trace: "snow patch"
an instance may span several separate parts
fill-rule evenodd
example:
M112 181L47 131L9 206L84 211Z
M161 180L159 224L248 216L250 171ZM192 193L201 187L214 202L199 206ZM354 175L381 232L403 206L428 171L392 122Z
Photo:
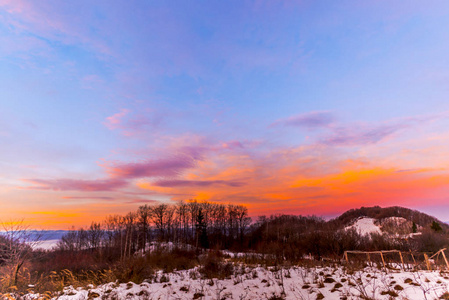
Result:
M383 221L392 222L396 222L394 223L401 224L407 222L407 219L406 219L402 217L396 217L392 216L394 217L388 217L383 219Z
M33 248L36 249L50 250L54 248L58 243L61 240L57 239L54 239L50 240L45 240L37 242L33 242L32 245Z
M366 217L362 217L358 219L357 219L355 223L352 225L345 228L345 230L349 230L354 228L360 235L370 235L371 233L375 233L382 234L381 230L379 226L375 224L376 219Z

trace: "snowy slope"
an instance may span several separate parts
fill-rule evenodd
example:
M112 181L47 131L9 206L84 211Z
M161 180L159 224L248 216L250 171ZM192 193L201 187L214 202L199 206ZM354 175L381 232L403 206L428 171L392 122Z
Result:
M357 219L355 223L352 225L345 228L346 230L354 228L361 235L368 235L372 233L377 233L382 234L381 230L379 226L375 224L375 219L366 217L362 217L358 219Z
M200 279L197 269L164 274L160 273L154 281L145 282L141 284L127 283L109 283L95 287L81 288L66 287L59 295L55 295L53 299L65 300L104 299L211 299L267 299L284 294L286 299L322 299L320 295L327 299L399 299L438 299L443 293L448 291L449 283L449 278L442 273L435 271L404 272L391 270L387 272L374 268L366 268L360 271L346 273L343 267L334 267L312 268L296 267L280 270L268 269L260 267L255 268L241 267L231 279L221 280ZM21 299L37 299L43 295L29 293Z

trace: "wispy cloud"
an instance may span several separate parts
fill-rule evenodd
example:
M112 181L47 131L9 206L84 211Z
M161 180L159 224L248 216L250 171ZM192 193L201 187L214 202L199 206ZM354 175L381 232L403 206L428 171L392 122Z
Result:
M104 80L99 76L95 74L90 74L85 76L81 79L82 87L86 89L94 89L99 86L105 84Z
M172 157L158 160L146 160L134 163L116 163L105 166L109 175L114 178L129 179L151 177L168 177L177 176L187 169L195 167L195 159L187 155L177 155Z
M162 187L206 187L218 185L232 187L241 187L246 184L243 182L236 181L216 180L160 180L152 183L154 185Z
M358 124L353 124L352 126L348 126L333 128L332 133L320 140L320 143L331 146L351 146L375 144L384 140L396 133L402 129L410 126L406 124L392 124L373 126L369 126Z
M115 191L126 186L128 182L122 179L107 179L87 180L65 179L26 179L25 181L29 182L34 185L26 188L31 189L52 190L57 191Z
M66 199L85 200L111 200L115 199L113 197L109 197L105 196L104 197L100 196L63 196L62 199Z
M114 114L106 118L103 123L108 129L113 130L119 130L125 136L132 137L141 134L148 134L148 130L153 130L156 128L160 129L159 127L163 120L162 113L148 109L146 109L145 113L140 112L138 113L134 113L129 109L121 109L120 112Z
M24 181L34 185L25 188L30 189L64 191L116 191L125 187L134 179L145 178L175 178L181 175L186 170L195 167L196 163L195 159L188 155L177 155L168 158L156 160L145 160L140 162L126 163L120 162L110 163L103 165L108 175L107 178L89 180L69 179L64 178L58 179L24 179Z
M110 116L105 119L104 125L108 128L112 130L116 129L121 127L123 123L123 119L130 111L127 109L121 109L121 111Z
M274 122L271 126L281 125L286 126L290 126L301 127L309 129L328 127L336 121L336 117L331 112L327 111L313 111L315 112L310 112L290 117L285 119L281 119Z
M47 40L55 40L65 44L80 45L93 50L102 55L111 55L112 51L105 41L92 34L92 24L86 24L85 19L69 13L70 9L68 10L63 6L56 3L44 2L38 4L33 1L19 0L9 1L11 0L1 0L0 5L9 15L2 21L13 26L17 31L27 35L32 34L39 37L43 37ZM84 15L91 15L93 12L91 7L78 5L71 8L81 9Z
M124 203L137 204L148 204L161 202L159 200L147 199L131 199L133 200L128 200Z

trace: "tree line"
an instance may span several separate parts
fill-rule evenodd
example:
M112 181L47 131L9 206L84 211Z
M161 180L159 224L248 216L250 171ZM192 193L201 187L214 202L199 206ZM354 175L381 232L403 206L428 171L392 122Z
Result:
M71 230L61 238L57 246L57 250L76 251L91 249L102 249L105 255L112 255L119 256L121 260L131 257L136 252L145 253L152 242L162 242L198 248L214 248L221 249L242 247L248 229L251 223L247 207L240 205L212 203L208 202L189 201L176 204L161 204L140 206L137 211L131 212L123 216L117 215L108 216L103 222L94 222L86 229Z
M338 218L328 221L315 216L276 215L259 217L253 222L249 216L247 206L193 201L174 204L157 204L140 206L137 210L123 215L114 215L106 217L102 222L92 222L90 227L70 230L66 233L52 251L34 250L30 241L30 233L22 223L3 224L3 234L0 234L0 292L12 286L20 285L26 290L30 277L37 282L42 278L51 278L57 272L68 270L81 279L106 271L122 282L133 280L137 282L152 276L155 270L162 269L168 272L175 270L188 269L202 263L205 269L220 272L222 266L212 255L222 255L220 251L205 251L205 249L221 250L226 249L236 252L246 252L245 259L253 260L254 263L274 264L310 262L310 258L340 260L345 250L383 250L396 249L405 251L426 252L434 253L440 249L449 246L449 238L447 226L430 217L404 209L388 208L384 210L377 207L350 211ZM348 229L348 220L366 213L375 216L399 216L392 210L414 216L413 222L403 223L410 228L404 228L404 233L413 233L419 228L420 234L405 238L395 238L386 234L361 235L354 229ZM206 253L212 259L201 262ZM44 279L41 289L46 284L53 281ZM63 281L68 279L61 274Z
M341 256L345 250L381 250L396 249L420 251L433 251L445 246L448 239L445 231L439 226L437 231L434 218L408 209L395 207L383 209L379 207L351 210L336 219L328 221L315 216L273 215L269 217L261 216L254 223L248 215L248 208L242 205L224 204L207 202L190 201L174 204L160 204L140 206L135 212L131 212L123 216L117 215L109 216L102 222L94 222L86 229L72 230L63 236L56 249L62 251L82 251L90 249L98 251L101 259L105 258L125 260L139 252L144 255L152 244L171 243L177 247L186 247L190 249L226 249L245 252L249 251L277 256L281 259L298 260L307 255L312 255L317 258ZM355 230L344 229L350 216L368 215L379 216L399 215L412 215L423 229L421 235L408 239L394 239L384 234L361 235ZM409 229L404 229L410 233L415 232L411 224ZM427 220L434 223L425 224Z

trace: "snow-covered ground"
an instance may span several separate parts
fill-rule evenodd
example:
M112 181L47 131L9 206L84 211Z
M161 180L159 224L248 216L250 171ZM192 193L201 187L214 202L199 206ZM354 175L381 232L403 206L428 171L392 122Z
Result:
M355 228L357 232L361 235L368 235L372 233L377 233L381 234L381 230L379 226L375 224L376 219L366 217L362 217L362 218L357 219L355 223L352 225L345 228L346 230L350 229Z
M385 221L388 222L393 222L397 224L401 224L407 222L407 219L406 219L402 217L398 217L392 216L394 217L388 217L383 219L384 223Z
M33 243L33 248L38 249L50 250L57 245L57 243L61 240L57 239L54 239L50 240L46 240L40 241L36 243Z
M370 235L371 233L384 234L391 237L398 238L409 238L423 234L421 232L411 233L407 231L411 229L411 221L410 224L410 228L404 227L408 221L404 218L400 217L390 217L382 219L380 222L374 218L364 217L359 217L353 224L349 226L345 227L345 230L354 229L361 235ZM418 225L418 228L423 228ZM390 229L384 227L388 226ZM391 232L393 229L393 233Z
M334 267L312 268L296 267L280 270L268 269L260 267L252 268L240 266L231 278L223 280L211 279L201 279L197 269L175 272L167 274L158 273L155 279L140 284L128 283L109 283L95 287L79 288L67 287L58 295L53 298L62 300L101 299L215 299L267 299L271 297L284 295L286 299L360 299L364 297L371 299L437 299L449 289L449 278L447 274L434 271L405 272L395 271L386 272L373 268L369 268L359 271L346 270L342 267ZM29 293L23 299L37 299L42 295Z

